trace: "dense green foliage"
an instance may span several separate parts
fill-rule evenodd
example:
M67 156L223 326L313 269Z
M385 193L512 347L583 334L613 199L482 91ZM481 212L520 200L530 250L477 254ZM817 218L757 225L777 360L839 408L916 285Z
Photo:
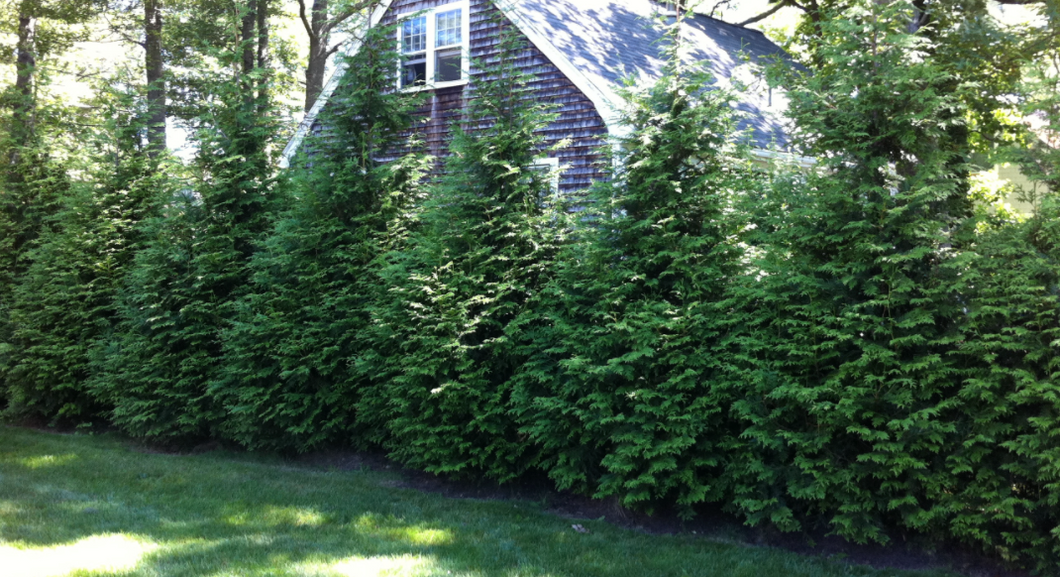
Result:
M144 228L144 248L138 252L118 304L120 322L103 351L90 385L98 399L113 407L111 422L135 435L169 441L188 441L218 434L225 410L209 389L220 378L223 332L231 322L235 303L245 292L250 273L248 262L268 224L267 211L273 196L274 179L266 145L276 130L268 86L268 71L260 68L242 69L240 59L245 42L214 53L225 69L203 81L201 89L209 91L197 122L194 188L168 199Z
M12 86L0 92L0 372L10 359L10 342L14 328L9 319L15 288L29 266L28 254L62 204L62 200L71 187L67 163L55 154L59 139L53 134L56 122L63 111L36 111L33 125L28 125L23 111L34 103L33 99L17 92ZM4 380L0 375L0 390L5 389Z
M443 177L431 187L429 197L416 213L406 239L385 257L379 274L384 291L373 314L376 323L369 351L359 361L376 380L363 398L362 416L373 429L385 431L382 437L391 454L406 463L433 472L457 473L475 471L507 480L525 469L526 444L508 414L511 376L525 360L513 341L525 323L531 322L540 290L551 274L561 231L557 226L557 210L549 186L551 175L531 168L542 155L543 130L553 118L546 106L526 96L530 79L515 66L526 48L510 30L499 39L498 52L503 55L496 63L480 63L483 80L476 83L462 123L455 125Z
M756 308L754 353L756 357L737 413L743 422L741 469L734 484L764 489L741 496L738 507L784 526L797 527L792 514L820 513L835 532L859 540L887 540L885 528L896 523L922 530L931 527L943 513L931 503L947 488L937 474L958 432L953 421L960 406L954 394L961 380L951 352L960 338L959 323L964 315L959 290L965 240L970 225L961 111L957 95L947 88L952 78L923 56L928 44L904 30L900 12L871 7L827 26L823 37L830 43L818 52L823 63L811 76L799 79L791 93L791 112L822 163L821 169L787 189L778 189L784 207L768 218L760 241L768 254L748 305ZM786 487L779 497L773 487Z
M958 353L966 370L960 392L963 445L950 460L951 471L957 478L946 504L958 512L950 529L963 538L982 543L1009 558L1032 557L1042 572L1054 571L1060 554L1060 468L1060 284L1060 157L1056 137L1060 130L1060 66L1060 5L1051 2L1041 12L1048 33L1033 40L1042 44L1039 58L1031 64L1021 106L1037 121L1025 137L1028 144L1008 151L1031 180L1029 189L1020 191L1037 209L1026 222L1000 227L981 236L974 250L975 259L966 270L968 317L962 328L962 341Z
M781 180L757 205L758 233L749 239L762 253L760 278L743 295L756 312L741 352L748 373L733 415L741 432L727 472L736 509L753 522L766 521L793 530L810 521L856 541L890 541L898 531L965 539L1010 558L1035 558L1038 569L1054 568L1058 557L1054 454L1058 392L1055 330L1057 261L1047 207L1022 229L1014 226L976 238L968 196L971 142L968 137L965 89L949 70L929 57L935 47L930 38L909 32L901 4L886 8L867 3L821 25L817 69L793 79L791 113L822 170Z
M975 289L967 293L971 310L962 332L962 341L956 354L966 369L965 378L955 395L959 401L958 429L960 444L947 459L948 474L952 475L950 490L941 496L942 505L955 512L949 528L959 537L980 542L1012 559L1025 555L1036 558L1044 570L1060 556L1056 527L1060 526L1060 458L1058 406L1060 398L1060 206L1055 195L1046 195L1037 214L1027 222L984 235L976 249L976 260L968 269L966 282Z
M183 63L174 113L188 123L196 151L185 178L145 147L141 90L111 98L85 159L57 153L57 138L5 128L0 150L0 389L9 414L76 424L100 418L134 436L180 445L216 438L254 449L301 452L334 445L378 446L404 464L427 471L508 481L537 470L558 486L649 511L664 505L689 516L713 503L748 521L789 531L824 530L855 541L958 540L1047 574L1060 565L1060 237L1057 5L1045 2L1046 28L1027 27L1024 40L982 19L984 7L939 0L929 18L921 2L823 2L805 26L808 68L782 66L795 140L814 166L771 166L748 150L730 94L681 57L679 27L670 24L663 78L624 90L621 134L603 151L610 177L569 198L557 194L541 158L561 156L544 143L557 109L532 97L535 78L516 67L530 49L501 21L497 59L478 63L443 159L428 158L417 135L424 96L394 91L393 29L373 29L321 117L322 129L285 173L274 170L279 70L269 64L266 21L224 12L220 3L202 0L203 16L168 31L202 41L174 56ZM973 160L1003 141L1034 184L1025 194L1036 211L1022 220L972 204ZM963 55L984 38L1014 46L1011 55Z
M30 265L29 255L40 237L54 224L53 217L61 209L65 196L71 192L71 169L75 166L62 148L76 141L76 131L69 128L74 115L71 107L45 100L46 91L40 87L47 79L48 63L45 59L68 45L73 37L61 22L81 20L89 3L79 2L19 2L17 8L9 3L0 8L0 30L17 39L16 46L0 49L0 62L14 64L15 83L0 87L0 391L7 389L5 374L9 363L16 363L12 342L15 327L10 317L18 284ZM10 395L4 394L0 402L0 408L7 404ZM35 22L34 18L43 18L43 22Z
M531 360L523 368L515 408L523 429L541 450L542 465L561 487L575 487L602 497L616 495L627 505L648 505L673 498L688 515L693 505L723 496L714 479L724 460L725 416L730 402L723 391L730 376L724 360L746 318L732 307L732 282L746 272L739 235L744 224L734 210L735 204L759 180L737 138L730 94L710 87L711 77L679 66L677 40L671 37L671 70L655 85L627 91L624 121L630 130L615 146L619 170L592 190L578 217L578 239L562 257L556 281L547 288L548 324L531 330L525 347Z
M99 417L103 409L86 392L83 384L90 374L89 361L102 336L108 334L116 319L116 296L137 245L137 224L143 219L152 203L164 197L171 184L166 172L157 162L151 162L136 135L142 128L141 114L133 94L108 94L98 102L110 120L92 138L91 177L73 186L58 214L51 218L35 248L25 256L30 265L11 295L11 322L15 332L9 339L11 362L2 373L10 390L11 414L78 423Z
M234 326L224 333L226 370L214 385L212 393L226 409L223 435L249 447L304 451L325 443L352 443L358 390L366 379L350 362L359 349L378 287L374 264L392 243L388 226L411 203L426 167L421 154L413 153L383 163L404 144L403 134L413 125L412 113L420 98L386 90L392 85L397 56L383 39L392 36L393 28L373 29L363 49L345 62L356 74L357 81L346 83L332 95L332 104L320 118L327 131L309 140L310 155L297 161L310 167L294 175L288 187L290 208L279 214L271 231L250 264L251 284L246 295L238 302Z
M11 308L15 290L29 266L28 254L54 214L58 211L61 199L70 190L70 182L62 163L51 157L47 149L35 143L31 146L22 146L7 140L0 143L0 153L9 160L0 172L0 372L7 363L13 362L10 340L15 329L10 320ZM0 390L7 387L0 380Z

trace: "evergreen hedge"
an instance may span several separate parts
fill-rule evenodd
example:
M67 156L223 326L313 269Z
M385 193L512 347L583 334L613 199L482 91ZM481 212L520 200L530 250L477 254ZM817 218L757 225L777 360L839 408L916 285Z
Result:
M116 320L116 296L139 242L138 226L154 202L172 188L170 178L159 162L152 161L137 136L144 126L134 93L104 93L97 103L110 119L88 142L92 149L88 179L72 186L62 200L62 206L25 257L29 265L12 292L10 306L13 335L7 340L12 361L1 371L11 393L9 413L19 418L34 417L75 425L100 419L105 410L83 387L91 373L89 364L101 338L111 330Z
M523 345L529 361L522 367L513 410L530 441L541 450L541 465L562 488L576 488L599 497L617 496L626 506L648 506L671 499L690 517L693 505L720 499L724 493L716 480L725 460L723 442L730 432L725 419L730 404L726 384L732 377L726 361L746 314L733 306L732 283L746 272L745 254L740 242L743 223L735 210L737 200L759 181L737 132L731 93L713 88L710 76L680 65L676 25L669 36L670 66L657 85L626 91L623 120L629 131L613 147L619 169L593 189L576 216L577 241L560 257L555 281L546 288L546 324L531 332Z
M1034 559L1039 571L1053 571L1060 556L1060 355L1060 205L1055 194L1046 195L1037 213L1026 222L986 233L976 246L974 263L966 271L968 315L962 329L962 340L954 354L964 367L964 377L956 394L960 407L954 419L961 442L947 458L946 473L952 478L942 504L954 513L946 531L965 540L977 542L1011 560Z
M959 95L949 90L951 78L926 58L924 40L903 30L897 7L867 6L822 26L828 43L817 50L822 63L814 73L797 76L791 94L791 112L821 165L792 187L775 191L783 196L758 242L765 253L759 280L748 287L746 306L757 311L748 353L755 355L737 406L742 455L732 481L740 494L735 506L753 520L764 519L793 530L806 516L817 516L836 533L858 541L888 541L888 528L897 525L923 531L943 522L948 512L937 504L948 484L937 475L958 439L960 367L952 353L960 340L965 305L961 299L966 243L972 224L961 136L963 130Z
M382 260L380 282L384 289L373 313L375 327L362 365L377 378L365 394L360 410L364 420L381 432L380 442L401 462L432 472L456 474L474 472L509 480L528 467L525 440L508 414L511 377L524 361L512 342L540 302L537 296L551 274L560 234L548 173L532 169L543 154L543 129L555 118L548 105L527 97L531 78L515 66L529 49L503 24L495 61L475 63L476 75L462 121L455 123L442 177L430 187L429 195L409 224L407 238Z
M286 185L290 208L278 215L275 225L250 263L251 282L246 295L237 302L234 325L223 334L225 371L211 388L227 412L222 429L224 436L248 447L301 452L326 444L357 443L357 403L367 377L350 360L359 352L377 291L375 266L393 242L388 226L406 210L419 190L427 167L423 153L402 151L422 98L390 90L399 59L386 40L395 34L392 26L370 30L363 48L344 63L357 81L343 84L333 95L320 121L328 129L307 140L307 154L294 161L308 166Z
M0 171L0 408L7 408L12 393L7 383L6 373L10 364L18 362L12 342L16 328L10 317L14 306L15 290L30 265L29 253L33 250L39 238L54 222L54 217L71 188L71 181L64 163L54 157L49 141L36 134L23 140L16 137L20 128L14 118L0 119L0 157L3 161Z
M907 4L864 1L821 24L813 75L794 69L786 79L798 140L819 163L792 171L751 161L729 94L679 59L680 38L670 29L668 71L658 83L625 91L624 134L607 150L611 177L577 198L556 198L538 164L553 109L526 96L532 79L513 68L527 48L510 35L501 40L502 58L483 63L441 165L406 139L418 115L416 98L390 91L396 55L373 41L350 62L349 83L335 94L325 129L285 179L274 182L263 140L272 133L242 81L221 81L203 129L195 188L145 204L154 171L133 152L90 194L74 195L31 253L41 222L20 220L6 195L1 226L37 227L0 268L13 292L0 297L13 314L0 356L18 407L47 418L85 418L111 406L110 421L130 434L168 443L218 437L255 449L305 451L331 444L376 445L409 466L439 473L510 480L532 471L544 471L557 486L647 510L668 504L688 517L712 502L752 523L792 531L822 528L851 540L887 542L898 536L961 540L1043 573L1055 574L1060 560L1060 205L1054 189L1027 222L980 221L969 200L968 86L934 61L929 36L908 32ZM1056 154L1034 151L1040 181L1055 184ZM153 216L128 229L148 207Z
M267 229L269 209L275 195L275 182L266 144L277 130L268 112L271 106L268 91L258 91L257 78L247 78L233 66L202 86L210 93L193 137L198 149L194 166L196 177L194 189L185 189L170 198L161 199L152 219L146 222L144 246L137 254L118 302L119 323L103 348L88 385L100 401L112 406L111 421L130 434L169 443L191 443L220 434L225 415L223 404L210 389L222 373L223 333L233 320L235 303L245 292L250 274L248 264L257 243ZM232 62L239 51L220 54Z

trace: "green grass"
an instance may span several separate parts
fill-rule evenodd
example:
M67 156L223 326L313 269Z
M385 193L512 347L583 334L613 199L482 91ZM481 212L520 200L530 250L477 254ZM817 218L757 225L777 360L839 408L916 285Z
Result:
M649 536L592 521L578 521L592 532L584 535L571 530L572 520L550 515L534 503L462 500L391 487L396 476L375 472L331 472L294 468L242 455L213 454L194 456L143 454L118 438L51 434L0 427L0 576L17 577L53 575L194 576L513 576L702 576L751 577L944 575L871 570L765 548L754 548L689 536Z

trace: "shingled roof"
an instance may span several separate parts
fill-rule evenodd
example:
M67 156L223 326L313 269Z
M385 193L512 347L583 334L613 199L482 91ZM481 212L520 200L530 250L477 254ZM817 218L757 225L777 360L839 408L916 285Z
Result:
M639 82L650 82L660 77L664 64L663 46L664 32L655 24L662 8L651 0L503 0L498 2L523 34L581 89L594 103L614 134L621 131L615 111L621 102L618 92L626 78L634 77ZM738 96L738 109L742 112L741 127L747 130L752 145L763 150L786 150L789 144L783 114L787 104L782 94L770 90L763 80L751 71L751 64L765 64L777 57L788 59L784 51L759 31L741 27L701 14L692 14L683 19L681 34L685 48L684 61L703 63L720 84L733 86ZM290 158L341 79L344 69L340 67L286 149L284 156ZM390 6L392 0L384 0L370 20L374 26Z
M543 38L612 103L618 103L617 92L626 77L634 77L639 81L650 82L661 75L664 64L662 52L663 32L655 23L661 9L650 0L517 0L511 4L511 16L528 36ZM743 126L750 129L752 143L759 148L785 148L788 144L782 115L786 102L780 93L772 93L763 80L752 73L748 64L763 65L777 57L788 59L784 51L759 31L738 26L701 14L690 14L683 21L681 34L685 49L684 61L701 62L720 83L735 86L739 100L738 109L743 112Z

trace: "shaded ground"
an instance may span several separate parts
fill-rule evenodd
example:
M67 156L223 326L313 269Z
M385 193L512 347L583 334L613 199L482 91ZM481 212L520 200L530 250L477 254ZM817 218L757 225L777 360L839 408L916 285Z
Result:
M547 511L574 520L604 520L614 525L648 534L695 534L708 539L759 547L773 547L811 556L817 556L854 565L864 565L880 569L923 570L940 569L954 571L970 577L1029 577L1031 573L1006 568L997 561L955 543L941 545L896 536L890 545L859 545L834 536L827 536L827 531L787 534L772 530L747 527L736 518L716 508L702 508L695 520L683 521L672 511L659 511L650 516L623 508L614 500L597 500L567 492L555 491L547 477L530 478L504 485L488 482L463 482L405 468L380 454L350 451L323 451L297 457L291 463L314 468L344 471L369 470L397 472L401 479L395 486L437 494L456 499L528 501L542 504Z
M657 511L652 516L622 508L615 500L596 500L567 492L555 491L550 481L543 476L526 478L514 483L499 485L495 483L459 481L405 468L379 453L333 450L313 453L293 458L263 457L286 468L331 471L376 471L392 474L385 486L444 496L451 499L467 499L476 501L527 502L541 506L542 510L570 519L573 526L589 520L604 521L614 526L651 535L677 535L701 537L706 540L756 548L782 549L811 557L825 558L845 565L916 571L947 570L971 577L1028 577L1030 573L1005 568L996 561L956 544L939 544L896 536L890 546L854 544L839 538L826 536L827 530L807 533L786 534L771 530L746 527L736 518L717 509L700 508L698 518L684 522L672 511ZM189 450L125 441L133 451L150 454L203 454L226 451L240 453L217 442L205 443ZM51 432L56 430L31 426L27 428Z
M424 482L371 455L325 453L298 460L219 449L217 444L200 446L194 453L164 454L116 435L60 435L0 426L0 574L4 577L64 577L87 574L132 577L394 577L856 577L954 577L952 572L882 570L719 539L708 540L689 533L650 535L595 519L571 520L548 511L571 503L530 486L525 489L434 487L435 491L417 490ZM567 507L568 514L584 515L588 511ZM536 501L524 500L530 494L545 495ZM639 526L633 516L625 524Z

